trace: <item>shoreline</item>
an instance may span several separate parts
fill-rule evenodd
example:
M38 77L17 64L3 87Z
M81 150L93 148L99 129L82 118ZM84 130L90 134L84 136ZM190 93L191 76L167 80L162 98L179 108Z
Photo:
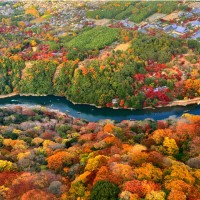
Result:
M174 107L177 106L184 106L184 107L189 105L193 105L195 104L200 105L200 97L196 97L196 98L185 100L177 100L173 101L168 104L164 106L159 106L153 107L147 106L149 107L144 107L140 109L130 108L114 107L108 107L109 108L117 110L117 109L130 110L137 110L152 109L154 110L158 108ZM104 107L98 106L94 104L81 103L77 103L72 101L69 102L71 102L75 105L88 105L93 106L97 108L108 108L106 107Z
M59 109L54 109L46 107L39 105L30 106L32 105L28 106L30 105L18 105L23 108L34 109L34 108L39 109L44 111L43 109L47 110L51 112L55 112L55 113L63 116L67 116L72 118L73 119L79 119L81 118L77 118L73 116L68 113L63 112L58 110ZM13 108L17 105L13 104L15 105L10 105L10 107L6 106L2 107L3 108L7 108L5 109L12 108Z
M14 96L18 95L20 94L14 92L6 95L0 95L0 99L2 99Z
M178 106L186 106L195 104L200 105L200 97L196 97L196 98L184 100L177 100L173 101L168 104L164 106L150 107L145 107L139 110L147 109L151 109L155 110L157 108L173 107ZM17 96L17 95L22 96L49 96L45 94L41 95L31 94L22 94L14 92L6 95L0 95L0 99L4 99L5 98ZM88 105L93 106L97 108L107 108L107 107L98 106L94 104L83 103L79 103L69 100L64 96L62 96L52 95L55 96L60 97L64 97L73 104L76 105ZM114 107L110 107L108 108L114 109L132 110L137 110L139 109L132 108L128 108Z

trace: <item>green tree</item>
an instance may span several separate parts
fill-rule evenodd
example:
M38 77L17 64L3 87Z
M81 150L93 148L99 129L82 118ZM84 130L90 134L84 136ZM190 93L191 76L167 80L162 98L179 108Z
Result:
M118 199L118 195L120 191L118 187L114 184L104 180L101 180L97 182L92 189L91 194L91 200L116 200Z

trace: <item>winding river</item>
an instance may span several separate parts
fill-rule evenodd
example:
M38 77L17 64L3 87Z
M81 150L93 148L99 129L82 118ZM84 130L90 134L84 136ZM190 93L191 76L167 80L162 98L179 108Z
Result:
M13 104L31 106L38 106L36 105L44 106L49 108L58 110L62 112L68 111L70 115L77 118L81 118L85 119L89 121L98 121L104 119L109 119L117 121L126 120L142 120L148 118L154 119L158 120L165 119L171 116L176 116L178 117L185 113L185 112L193 114L200 114L200 105L195 105L181 106L161 108L154 109L134 110L115 109L107 108L97 108L93 106L87 105L83 105L77 104L75 105L69 101L64 97L59 97L48 95L50 96L21 96L18 95L1 99L0 100L0 107L8 106L9 104Z

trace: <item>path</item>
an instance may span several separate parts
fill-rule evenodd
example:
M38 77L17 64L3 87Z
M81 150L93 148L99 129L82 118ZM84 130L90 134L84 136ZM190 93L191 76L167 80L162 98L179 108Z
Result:
M15 96L19 93L14 92L6 95L0 95L0 99L6 98L9 97Z

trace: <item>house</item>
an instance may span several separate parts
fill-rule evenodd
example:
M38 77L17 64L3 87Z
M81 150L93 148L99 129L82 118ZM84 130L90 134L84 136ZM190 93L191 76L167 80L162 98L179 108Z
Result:
M165 90L169 88L166 86L161 86L163 87L158 87L153 90L155 92L160 92Z
M188 18L192 17L194 15L190 12L186 13L185 12L185 17Z
M117 104L119 99L115 99L117 98L113 99L112 100L112 104Z
M192 39L196 39L200 38L200 29L199 31L195 33L196 34L191 37Z
M188 23L191 24L192 27L199 27L200 25L200 21L198 20L193 21Z
M195 8L190 11L194 14L200 14L200 8Z
M156 29L159 27L155 24L147 24L147 25L140 27L138 30L143 33L147 33L149 31L147 30L153 29L157 28Z
M185 27L181 26L177 26L175 30L172 32L179 35L184 35L187 31L187 29Z
M126 20L122 20L120 21L123 26L127 28L134 28L134 23L130 21Z
M171 25L169 25L164 27L163 29L165 32L169 32L176 29L177 27L177 25L175 24Z

